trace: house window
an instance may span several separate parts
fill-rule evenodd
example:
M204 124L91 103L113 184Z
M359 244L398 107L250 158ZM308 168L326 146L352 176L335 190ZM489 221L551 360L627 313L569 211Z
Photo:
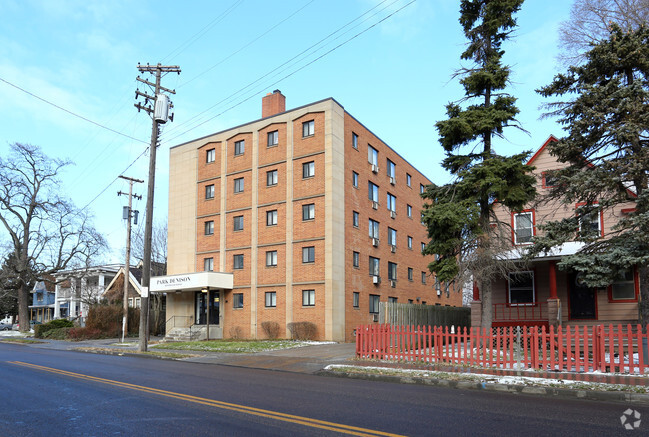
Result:
M276 306L276 294L275 290L270 292L265 292L265 307L268 308L275 308Z
M371 294L369 296L369 313L372 314L378 314L379 312L379 308L380 296Z
M213 261L214 261L212 257L208 258L204 258L204 271L213 271Z
M359 292L353 292L353 306L354 308L358 308L359 306Z
M302 211L303 221L314 220L315 216L315 204L306 204L302 206Z
M413 304L414 303L413 299L408 299L408 304Z
M420 193L423 194L425 190L425 188L423 184L420 184Z
M303 137L307 137L315 135L314 134L314 120L310 120L302 123L303 135Z
M582 238L597 238L602 236L601 212L597 208L597 204L588 206L584 205L577 205L579 220L579 236ZM590 209L586 212L585 212L586 208ZM583 210L579 210L583 208Z
M207 235L213 235L214 233L214 221L206 221L204 224L204 234Z
M214 184L210 184L205 187L205 198L208 199L213 199L215 194L215 188Z
M426 246L427 245L423 242L421 242L421 253L423 254L425 250Z
M412 249L412 241L413 241L411 236L408 236L408 240L407 238L408 244L408 249Z
M276 146L278 143L278 130L274 130L276 131L268 132L267 137L267 146L269 147Z
M389 211L396 212L396 197L393 195L389 193L387 193L387 208Z
M379 187L375 184L370 181L368 181L368 198L374 202L378 203L379 199Z
M233 293L233 308L238 309L244 308L243 307L243 293Z
M233 230L236 231L242 231L244 228L243 216L242 215L240 216L236 216L232 219L234 220L233 225Z
M378 151L370 145L368 143L368 161L369 163L374 165L378 165Z
M636 294L635 275L633 268L624 272L613 282L609 288L610 290L610 301L626 301L630 300L635 301L637 298Z
M411 205L407 205L407 216L410 218L412 218L412 207Z
M397 232L396 230L389 227L388 228L388 244L392 246L396 246L397 244Z
M397 265L396 263L388 262L388 279L396 281L397 279Z
M271 171L267 171L267 185L268 187L277 185L278 181L278 170L269 170Z
M206 152L206 163L211 163L215 161L215 150L213 147L212 149L208 149Z
M379 222L376 221L372 219L369 219L369 237L377 239L379 239Z
M303 178L310 178L314 176L315 172L314 161L310 161L302 164L303 170Z
M357 211L353 211L353 226L357 228L359 227L359 214Z
M136 308L140 308L141 306L141 298L135 298L134 300L135 302L135 306Z
M245 148L245 140L240 140L235 142L235 148L234 155L237 156L244 154Z
M234 179L234 193L240 193L244 191L244 178L242 177L240 178L238 178Z
M426 284L426 276L427 276L425 271L422 271L421 274L421 280L422 284Z
M546 171L542 173L543 178L542 183L542 187L545 188L551 188L556 186L558 182L555 172L556 171Z
M358 178L359 176L357 172L353 171L353 176L352 180L353 182L353 186L354 188L358 188Z
M408 187L411 187L411 175L408 173L406 173L406 182Z
M353 267L355 268L359 268L359 259L360 255L359 252L353 251Z
M520 272L515 272L509 273L509 302L512 304L524 304L535 303L534 271L522 271Z
M387 159L387 175L392 178L395 178L396 170L396 166L394 162L393 162L389 159Z
M354 149L358 149L358 136L357 134L352 132L352 145Z
M380 260L379 258L371 257L370 255L369 260L369 275L372 276L380 276Z
M302 290L302 305L305 306L315 306L315 290L311 289L309 290Z
M276 250L274 251L267 251L266 254L266 266L269 267L276 267L277 265L277 252Z
M267 226L272 226L277 225L277 210L271 210L266 212L267 218Z
M302 262L305 263L314 263L315 259L315 247L313 246L309 246L307 247L303 247L303 257Z
M413 281L413 273L414 273L412 268L409 267L408 270L408 279L409 281Z
M520 244L531 243L532 238L534 234L533 223L533 211L527 211L525 212L517 213L513 215L514 229L514 244Z
M397 297L388 297L388 303L397 303L398 299Z
M233 255L233 269L243 269L244 267L244 255L242 254L235 254L237 255Z

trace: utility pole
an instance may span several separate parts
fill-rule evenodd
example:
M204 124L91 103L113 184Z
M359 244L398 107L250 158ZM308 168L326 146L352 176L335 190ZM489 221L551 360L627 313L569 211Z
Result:
M131 217L134 217L134 224L137 224L138 211L132 211L132 197L135 197L140 200L143 196L133 195L133 182L143 183L143 180L128 177L121 175L118 177L129 181L128 207L124 207L123 218L127 220L126 258L124 268L123 306L122 338L121 341L124 342L127 335L128 323L128 288L130 272L130 261L131 239ZM119 191L117 196L126 195L126 193Z
M155 74L155 84L137 76L137 81L141 82L152 88L154 96L136 90L136 98L141 97L145 98L144 106L139 102L135 104L139 111L144 110L152 116L152 128L150 148L149 173L145 219L142 283L141 308L139 332L139 351L143 352L147 351L148 330L149 293L151 266L151 248L153 213L153 205L155 181L155 173L156 151L158 144L159 124L165 124L168 118L173 121L173 114L168 117L168 111L172 106L167 95L160 93L164 91L170 94L175 94L174 90L164 88L160 84L163 73L175 72L180 74L180 66L162 66L159 62L156 66L138 64L137 68L142 73ZM150 102L154 104L153 108Z

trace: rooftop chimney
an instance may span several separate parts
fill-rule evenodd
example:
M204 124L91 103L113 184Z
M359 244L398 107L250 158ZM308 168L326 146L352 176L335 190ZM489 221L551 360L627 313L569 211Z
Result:
M285 112L285 103L286 97L282 94L280 90L277 89L272 92L274 93L269 93L262 98L262 118L269 117L280 113Z

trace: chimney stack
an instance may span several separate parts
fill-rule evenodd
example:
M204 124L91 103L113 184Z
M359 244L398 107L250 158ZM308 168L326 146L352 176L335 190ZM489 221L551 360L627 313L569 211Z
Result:
M269 93L262 98L262 118L269 117L280 113L285 112L285 103L286 97L282 94L280 90L277 89L272 92L274 93Z

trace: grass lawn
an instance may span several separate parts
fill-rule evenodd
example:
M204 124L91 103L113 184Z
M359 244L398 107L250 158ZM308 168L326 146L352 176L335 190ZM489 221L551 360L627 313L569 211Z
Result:
M43 341L22 338L8 337L4 337L0 339L0 342L13 343L33 344L44 343Z
M151 347L157 349L186 350L232 353L252 353L293 348L303 346L311 343L288 340L251 340L247 341L239 340L212 340L208 341L173 342L157 344Z

